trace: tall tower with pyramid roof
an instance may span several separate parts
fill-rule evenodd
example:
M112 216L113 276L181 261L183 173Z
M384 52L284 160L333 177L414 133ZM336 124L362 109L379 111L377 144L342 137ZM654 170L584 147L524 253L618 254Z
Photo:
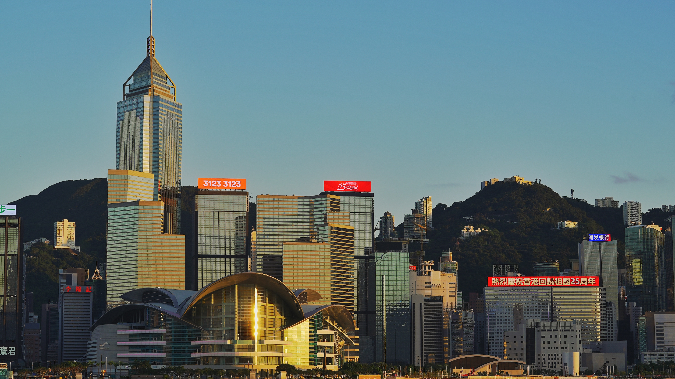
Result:
M116 156L116 170L131 170L154 174L154 200L164 202L164 233L180 234L180 200L182 145L182 105L176 101L176 86L155 57L155 41L152 35L152 6L150 16L150 35L147 40L147 54L145 58L123 85L123 100L117 103Z

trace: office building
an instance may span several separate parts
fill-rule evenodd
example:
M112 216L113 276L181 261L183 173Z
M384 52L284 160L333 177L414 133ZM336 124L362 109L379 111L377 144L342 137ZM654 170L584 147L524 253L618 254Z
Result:
M487 321L487 355L502 356L504 352L504 332L515 330L518 325L526 320L547 321L575 321L580 325L582 343L601 340L602 316L606 301L606 289L599 287L595 277L560 277L556 278L532 277L489 277L489 286L484 288L486 321Z
M164 219L163 231L168 234L176 234L180 232L180 200L182 145L182 105L176 100L176 86L155 57L155 41L151 31L147 41L147 56L123 84L123 99L117 103L116 150L116 170L130 170L153 174L153 201L163 201Z
M604 197L606 198L599 199L595 199L595 207L612 208L618 208L619 206L619 201L614 200L613 197Z
M138 200L145 201L154 201L154 196L153 192L154 184L154 175L150 173L131 170L108 170L108 204L115 203L129 202Z
M283 274L284 282L290 289L310 289L316 291L322 297L315 304L325 305L338 304L353 312L354 308L353 263L353 253L354 229L350 226L330 224L321 228L328 238L328 242L289 242L283 243Z
M645 312L645 322L646 350L641 351L641 363L675 362L675 312Z
M120 295L137 288L161 286L165 288L180 289L185 289L185 235L162 234L162 224L164 213L163 203L159 201L135 201L123 203L108 204L107 253L107 298L108 306L121 302Z
M630 226L641 225L642 223L641 203L634 201L625 201L622 207L623 213L623 220L625 226Z
M618 266L617 259L618 255L617 246L617 241L599 242L585 240L577 246L578 248L580 275L585 276L598 276L600 279L600 286L604 287L606 291L606 309L604 313L606 320L602 331L603 335L601 341L616 341L618 334L618 309L619 295Z
M432 216L433 206L431 196L426 196L421 199L415 203L415 210L420 214L425 214L426 218L424 226L428 228L432 228Z
M43 304L41 310L40 324L41 338L41 361L43 366L48 366L49 363L58 363L59 347L59 315L58 304L50 303L48 304Z
M194 257L196 261L194 265L196 271L192 277L196 279L196 283L190 283L189 287L195 290L226 276L248 271L249 262L248 247L250 243L250 233L248 228L249 212L249 197L247 191L233 191L199 190L195 196L195 253Z
M65 220L54 222L54 248L59 249L63 248L77 250L79 251L79 246L76 246L75 241L75 230L76 226L75 222L71 222L67 219L63 219Z
M410 363L410 274L410 259L407 241L377 241L375 245L376 287L376 317L375 362L397 363L406 365Z
M666 309L666 283L667 270L673 270L665 267L664 246L665 238L660 226L652 225L647 226L641 225L636 225L625 228L625 245L626 267L628 284L627 289L628 301L634 302L646 312L662 311Z
M412 327L411 342L411 356L412 364L418 366L423 365L446 364L452 356L451 337L451 316L457 305L457 275L452 272L444 272L433 270L433 261L423 261L409 272L410 279L410 294Z
M395 227L396 227L393 215L389 212L385 212L383 216L380 218L379 229L379 234L378 239L384 241L393 239L397 238Z
M4 256L5 264L0 274L3 285L0 290L2 309L0 309L0 317L3 322L0 325L0 348L7 348L7 355L0 355L0 362L15 362L24 356L22 346L25 276L24 259L21 241L21 218L14 216L0 217L0 250Z
M549 321L528 320L517 325L515 329L504 333L504 350L503 355L506 359L523 361L534 370L543 370L549 372L562 373L566 375L579 375L579 365L580 355L583 351L581 340L581 326L574 321ZM576 356L576 365L567 363L569 355Z
M28 322L25 324L24 333L25 359L29 366L35 365L39 365L41 361L41 338L40 323L36 322Z
M559 264L558 260L553 262L538 262L534 264L533 268L535 276L560 276Z
M59 362L70 361L84 361L87 351L87 345L90 338L90 328L92 323L93 293L91 283L87 283L87 270L80 268L73 269L59 269L59 299L58 303L59 315Z

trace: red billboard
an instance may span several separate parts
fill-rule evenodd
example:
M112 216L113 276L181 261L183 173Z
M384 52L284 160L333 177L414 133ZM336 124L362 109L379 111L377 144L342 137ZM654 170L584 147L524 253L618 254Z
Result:
M360 192L371 192L371 181L324 181L324 191L337 191Z
M526 287L549 286L599 286L599 276L539 276L535 277L515 276L509 277L488 277L488 287Z
M246 179L219 178L198 178L198 189L219 189L242 190L246 189Z

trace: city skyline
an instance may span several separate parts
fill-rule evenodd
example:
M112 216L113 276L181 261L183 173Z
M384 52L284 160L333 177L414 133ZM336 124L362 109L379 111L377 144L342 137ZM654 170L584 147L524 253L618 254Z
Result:
M496 3L448 4L345 3L341 4L222 4L214 2L191 5L170 1L155 3L156 54L175 82L186 110L183 138L183 185L196 185L198 177L247 177L251 194L317 195L324 180L372 180L376 217L389 210L400 222L420 197L432 195L435 204L462 201L478 191L482 180L520 175L531 181L537 178L563 196L571 192L589 201L607 196L641 202L644 210L672 203L668 187L673 182L661 167L673 162L653 142L673 138L675 56L666 39L675 29L668 19L675 5L666 2L644 5L602 2L593 4L519 3L520 7ZM0 28L4 36L0 46L11 58L2 63L7 74L0 97L4 118L4 151L19 162L4 171L12 180L0 185L0 204L39 192L58 181L102 177L115 164L114 133L115 102L119 101L119 86L145 55L149 2L122 2L113 4L7 4L3 8L10 17Z

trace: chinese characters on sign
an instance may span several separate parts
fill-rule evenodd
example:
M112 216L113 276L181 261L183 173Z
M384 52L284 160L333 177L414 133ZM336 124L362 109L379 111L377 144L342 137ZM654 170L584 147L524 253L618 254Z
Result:
M518 286L522 287L533 286L599 286L599 277L595 276L575 276L535 277L514 276L510 277L488 277L488 287L497 287Z
M324 191L338 191L361 192L371 192L371 181L324 181Z
M417 267L414 265L409 265L409 270L412 271L417 271Z
M91 293L92 291L92 286L73 286L65 285L61 287L61 293L71 293L69 292L78 293Z
M242 190L246 189L246 179L219 178L198 178L198 189L227 189Z
M15 347L13 346L0 346L0 355L10 355L14 356L15 354Z
M16 205L0 205L0 216L16 216Z
M589 241L594 242L610 242L611 240L611 235L609 234L589 234Z

